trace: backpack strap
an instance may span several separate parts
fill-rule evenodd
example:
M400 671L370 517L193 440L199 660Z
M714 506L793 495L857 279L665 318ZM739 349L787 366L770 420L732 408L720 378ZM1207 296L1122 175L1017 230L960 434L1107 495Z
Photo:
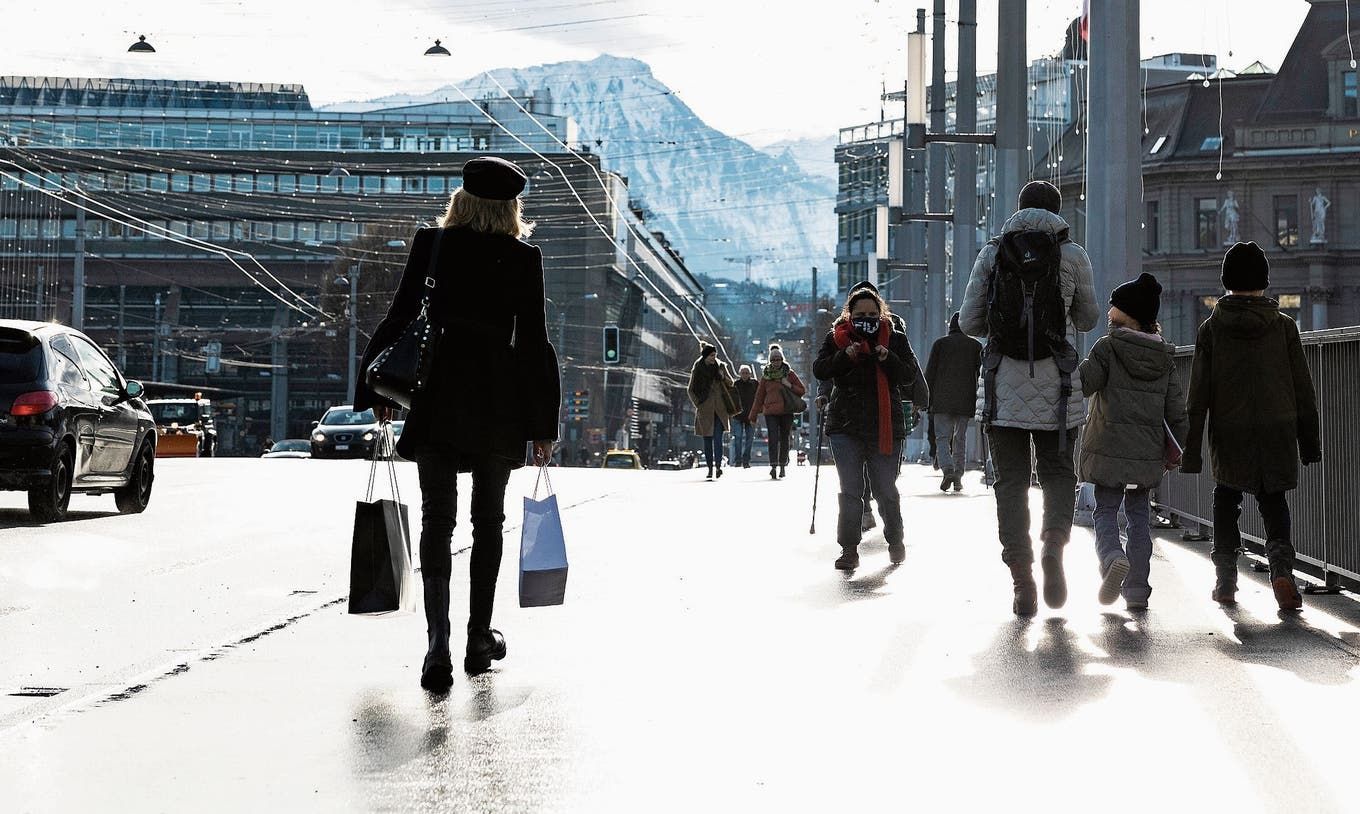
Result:
M1060 383L1060 397L1057 408L1058 428L1058 451L1063 452L1067 450L1068 410L1069 401L1072 393L1072 373L1076 370L1078 362L1078 354L1069 342L1064 340L1061 347L1055 350L1053 357L1059 371Z
M997 414L997 396L996 378L1003 355L993 342L989 341L984 352L982 363L983 370L984 400L982 423L988 425L995 421Z

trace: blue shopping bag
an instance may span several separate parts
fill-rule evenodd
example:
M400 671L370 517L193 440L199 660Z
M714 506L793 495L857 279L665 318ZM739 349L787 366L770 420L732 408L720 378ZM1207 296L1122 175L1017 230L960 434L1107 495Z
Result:
M564 604L568 567L564 536L557 500L545 467L540 467L533 496L524 498L524 511L520 555L519 603L521 607L536 607ZM538 499L539 487L542 482L547 482L547 495L543 500Z

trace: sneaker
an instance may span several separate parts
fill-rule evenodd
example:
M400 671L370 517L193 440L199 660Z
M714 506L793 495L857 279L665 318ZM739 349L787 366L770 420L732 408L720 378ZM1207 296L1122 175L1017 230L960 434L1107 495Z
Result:
M862 513L861 526L861 531L867 531L876 527L876 520L872 512L873 511L866 510Z
M859 566L859 556L857 551L857 547L843 547L841 556L836 559L835 566L836 570L849 571L853 571Z
M905 560L906 551L905 544L901 542L888 544L888 551L891 564L899 564Z
M1273 579L1271 585L1280 610L1300 610L1302 606L1302 599L1294 579L1290 576L1283 576Z
M1103 605L1113 604L1120 594L1124 580L1128 573L1130 565L1127 559L1123 555L1113 560L1104 571L1098 594L1098 601Z

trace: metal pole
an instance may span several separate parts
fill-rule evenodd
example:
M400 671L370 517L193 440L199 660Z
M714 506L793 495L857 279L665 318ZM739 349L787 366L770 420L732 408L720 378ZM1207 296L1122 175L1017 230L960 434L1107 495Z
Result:
M270 434L276 441L288 437L288 355L287 340L282 334L288 323L288 308L280 302L275 308L271 340L271 365Z
M361 270L362 260L351 269L350 280L349 312L348 354L347 361L347 391L349 403L353 405L356 394L357 340L357 301L359 278Z
M76 223L74 257L72 307L71 324L76 330L84 330L85 294L85 239L86 213L83 208L76 208Z
M158 291L155 296L154 303L153 341L152 356L152 381L159 381L161 361L160 356L161 295Z
M1141 265L1141 176L1139 114L1139 56L1138 51L1140 2L1136 0L1092 0L1090 20L1090 145L1099 145L1101 160L1089 162L1086 243L1094 269L1097 300L1103 302L1117 282L1135 277Z
M925 343L926 285L925 274L918 271L910 271L905 273L909 282L908 331L914 351L920 352ZM906 167L907 193L904 198L908 212L921 212L925 211L926 187L924 180L925 149L908 149L903 152ZM905 226L906 242L905 257L908 263L925 263L925 228L923 223L911 222ZM925 32L925 9L917 9L917 32Z
M941 221L927 224L928 269L926 281L927 295L923 341L941 334L946 318L947 297L946 278L946 224ZM934 0L932 44L932 81L930 95L930 131L942 134L946 128L945 46L946 26L944 0ZM949 210L945 203L947 160L947 145L940 143L929 144L927 166L929 190L928 210L943 212ZM923 353L925 341L914 349Z
M953 274L951 289L951 310L958 310L961 306L977 250L976 221L978 147L962 144L957 149L954 187ZM977 127L976 28L977 0L960 0L958 30L958 74L956 88L956 131L965 133L975 132Z
M34 307L34 315L33 319L36 321L45 321L43 314L46 305L45 300L45 265L39 264L36 268L36 291Z
M996 124L997 143L995 152L996 180L992 205L990 230L992 234L1000 234L1004 222L1014 210L1021 186L1028 180L1027 139L1028 78L1026 24L1026 0L1007 0L999 4L999 30L1005 34L999 37L996 105L997 109ZM1136 48L1137 40L1135 36L1132 40Z
M118 312L117 338L118 352L118 362L120 371L126 371L127 365L127 358L124 334L125 310L125 290L126 286L119 284Z

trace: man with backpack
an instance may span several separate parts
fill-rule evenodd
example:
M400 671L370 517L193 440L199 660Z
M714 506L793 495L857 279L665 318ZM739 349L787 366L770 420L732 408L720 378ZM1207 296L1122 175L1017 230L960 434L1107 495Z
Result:
M1067 591L1062 564L1063 549L1070 537L1075 503L1074 443L1085 416L1080 383L1072 384L1078 360L1077 334L1095 328L1102 310L1095 297L1092 267L1084 248L1069 239L1067 223L1059 215L1062 194L1050 183L1031 180L1020 193L1017 211L1006 221L1002 234L983 247L973 268L961 310L960 325L967 335L987 338L982 364L984 388L982 415L996 472L995 492L1002 558L1013 573L1015 614L1025 616L1037 613L1037 589L1032 572L1034 555L1030 534L1029 493L1032 445L1035 467L1044 496L1040 559L1046 604L1055 609L1065 604Z

